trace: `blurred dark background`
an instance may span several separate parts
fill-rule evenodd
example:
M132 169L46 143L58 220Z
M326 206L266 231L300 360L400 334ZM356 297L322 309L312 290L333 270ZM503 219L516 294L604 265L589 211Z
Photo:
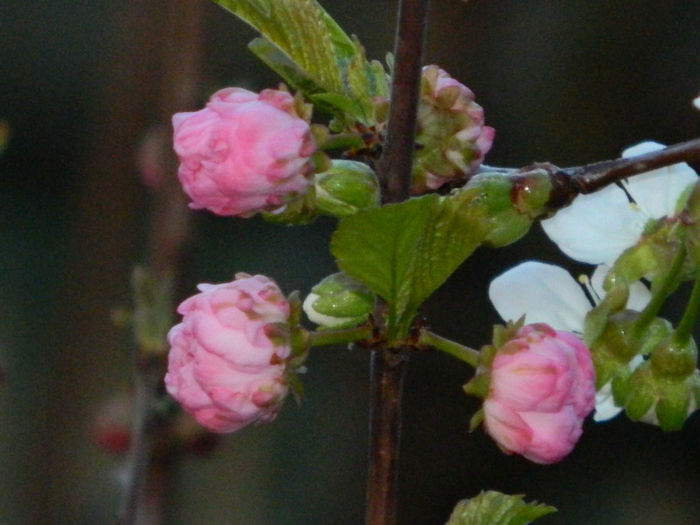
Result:
M91 438L91 423L102 402L130 387L128 338L109 321L112 307L129 304L129 272L142 259L152 196L138 181L135 155L146 130L164 121L161 102L173 56L188 53L190 39L163 31L185 6L202 5L204 58L195 87L203 100L213 88L234 84L258 90L278 82L244 47L255 33L207 0L76 0L72 2L3 0L0 6L0 115L13 130L8 148L0 160L0 365L5 376L0 389L0 524L110 524L119 492L121 458L106 454ZM437 63L474 90L498 136L487 163L514 167L542 160L566 166L615 157L625 146L647 139L670 143L700 136L700 113L690 107L700 88L700 2L625 0L614 2L523 0L433 0L425 62ZM619 419L605 424L589 424L575 452L560 464L544 468L501 454L483 432L467 433L468 419L478 406L460 390L471 371L443 355L427 354L413 357L406 380L399 522L403 524L444 524L455 502L489 488L519 494L557 506L561 512L540 522L555 524L700 524L700 416L695 415L681 432L665 435L656 428ZM314 349L305 378L306 399L300 407L289 401L275 423L227 436L209 457L186 457L172 466L165 521L172 524L294 525L359 524L363 516L366 444L368 356L362 350ZM237 271L269 274L287 291L308 289L335 268L326 246L334 221L326 220L292 230L253 220L222 219L196 212L190 245L192 283L226 281ZM479 250L423 308L435 331L477 347L486 341L497 318L486 297L487 280L525 257L565 263L574 271L586 270L565 260L535 227L531 236L503 250ZM343 27L361 38L370 57L382 58L392 47L396 0L321 2ZM668 316L677 321L681 307L670 305Z

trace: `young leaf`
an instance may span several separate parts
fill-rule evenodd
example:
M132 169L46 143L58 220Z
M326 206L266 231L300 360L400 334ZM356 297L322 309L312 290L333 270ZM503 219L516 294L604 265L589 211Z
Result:
M277 47L264 37L260 37L252 40L248 45L249 49L265 64L271 69L283 78L286 83L306 94L317 93L324 91L309 75L292 61L287 55L280 51Z
M321 93L341 97L350 102L344 106L324 103L321 99L321 108L338 116L349 107L351 117L367 125L371 124L373 98L378 95L386 96L388 92L388 82L386 74L378 62L367 62L364 51L357 38L351 39L315 0L213 0L232 12L260 32L264 36L251 42L250 49L269 67L282 76L285 80L308 96Z
M355 52L353 42L315 0L213 0L218 4L229 10L256 29L267 39L283 52L317 84L325 90L340 93L344 92L341 72L339 64L350 59Z
M331 241L331 251L336 258L339 268L348 275L362 282L387 302L387 332L390 340L399 340L406 336L418 308L479 245L485 234L469 214L464 212L454 199L433 194L380 208L364 210L342 219Z
M486 491L473 498L459 501L446 525L527 525L536 519L551 513L556 512L556 508L535 502L531 503L525 503L522 495L511 496L494 491Z

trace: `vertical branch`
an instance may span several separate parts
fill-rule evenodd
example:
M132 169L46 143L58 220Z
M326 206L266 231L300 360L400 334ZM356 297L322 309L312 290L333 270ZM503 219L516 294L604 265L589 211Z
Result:
M146 521L160 522L162 502L157 496L165 493L153 483L163 483L167 476L162 475L165 465L154 465L152 455L152 426L150 422L151 411L162 384L165 365L163 356L153 357L143 356L137 349L133 360L134 392L135 402L132 417L132 444L126 466L124 489L118 513L118 524L130 525L141 521L140 516L144 516ZM162 58L163 70L161 82L159 120L168 127L172 113L192 108L197 102L203 39L204 2L192 0L169 1L163 19L155 23L166 23L162 45L163 53ZM169 275L176 275L181 264L182 250L189 228L186 200L175 176L176 160L168 143L169 154L164 170L168 177L158 186L153 202L148 249L149 264L156 278L164 279ZM148 497L149 486L156 497Z
M420 85L422 54L429 0L400 0L395 51L395 64L392 82L391 101L387 134L384 151L377 165L377 170L383 189L384 202L401 202L410 196L411 173L416 127L417 109ZM401 422L401 399L403 380L406 368L406 356L403 351L386 348L373 350L371 359L369 467L366 500L366 525L391 525L396 524L398 483L398 468Z
M407 361L405 356L390 349L373 350L371 358L370 427L370 438L366 521L366 525L391 525L396 523L398 483L398 466L401 423L401 396Z
M420 86L423 44L425 37L429 0L400 0L395 50L395 64L392 79L391 100L386 141L384 151L377 167L384 191L385 202L399 202L408 198L410 194L411 172L416 126L416 117Z

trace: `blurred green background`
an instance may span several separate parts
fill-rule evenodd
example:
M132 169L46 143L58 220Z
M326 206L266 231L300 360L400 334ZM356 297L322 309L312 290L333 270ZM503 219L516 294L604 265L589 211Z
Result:
M164 77L163 50L178 52L181 40L158 31L182 4L203 2L205 31L201 94L231 83L259 90L277 82L244 48L254 32L206 0L76 0L72 2L3 0L0 6L0 116L13 127L9 147L0 160L0 363L5 377L0 389L0 524L99 524L113 522L122 458L109 455L95 445L89 432L97 410L111 395L130 388L128 338L109 321L111 308L129 303L128 275L133 264L142 260L151 195L138 183L135 153L145 131L158 122L158 99ZM623 0L612 2L581 0L433 0L425 62L438 64L473 89L498 137L487 163L516 167L540 160L568 166L617 156L622 148L647 138L669 143L700 136L700 114L689 105L700 89L700 2ZM700 415L689 420L682 432L664 436L658 429L620 419L602 425L589 424L574 454L558 465L543 467L502 455L482 431L467 434L468 419L478 406L460 390L471 372L444 355L428 354L413 357L406 378L399 523L404 524L443 524L457 500L489 488L519 494L557 506L561 512L540 521L544 524L700 524ZM363 516L366 444L368 355L362 350L314 349L305 378L307 397L299 408L289 401L275 423L229 435L209 457L186 457L172 466L165 518L168 524L297 525L360 524ZM294 229L272 226L259 221L215 218L199 212L190 244L192 283L226 281L237 271L269 274L287 291L308 289L335 268L325 246L334 224L330 219ZM497 318L485 295L488 279L525 257L565 263L576 272L586 268L568 263L535 227L531 236L507 249L478 251L423 308L436 332L476 346L486 341ZM396 0L326 1L322 4L347 31L359 35L370 57L382 58L392 47ZM668 316L677 320L681 305L669 305Z

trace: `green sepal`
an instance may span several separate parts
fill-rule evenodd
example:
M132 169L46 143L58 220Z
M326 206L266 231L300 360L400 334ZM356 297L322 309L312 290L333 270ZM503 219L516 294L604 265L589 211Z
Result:
M298 290L293 290L287 298L290 308L290 314L288 320L290 326L295 327L300 325L302 316L302 307L301 303L300 294Z
M488 393L490 382L490 375L487 371L482 373L478 373L469 381L463 385L463 389L466 394L484 399Z
M319 216L315 204L315 192L313 186L309 186L305 194L299 196L289 201L281 211L260 213L264 220L271 223L291 225L300 225L312 223Z
M288 370L285 377L290 390L297 404L300 404L303 399L304 395L304 389L303 384L299 376L296 372L292 370Z
M555 507L535 502L527 503L523 501L524 495L508 495L494 491L486 491L473 498L460 501L453 511L446 525L526 525L539 518L557 511Z
M473 432L475 430L483 423L484 417L484 412L483 407L473 414L474 415L470 418L469 427L469 432Z

